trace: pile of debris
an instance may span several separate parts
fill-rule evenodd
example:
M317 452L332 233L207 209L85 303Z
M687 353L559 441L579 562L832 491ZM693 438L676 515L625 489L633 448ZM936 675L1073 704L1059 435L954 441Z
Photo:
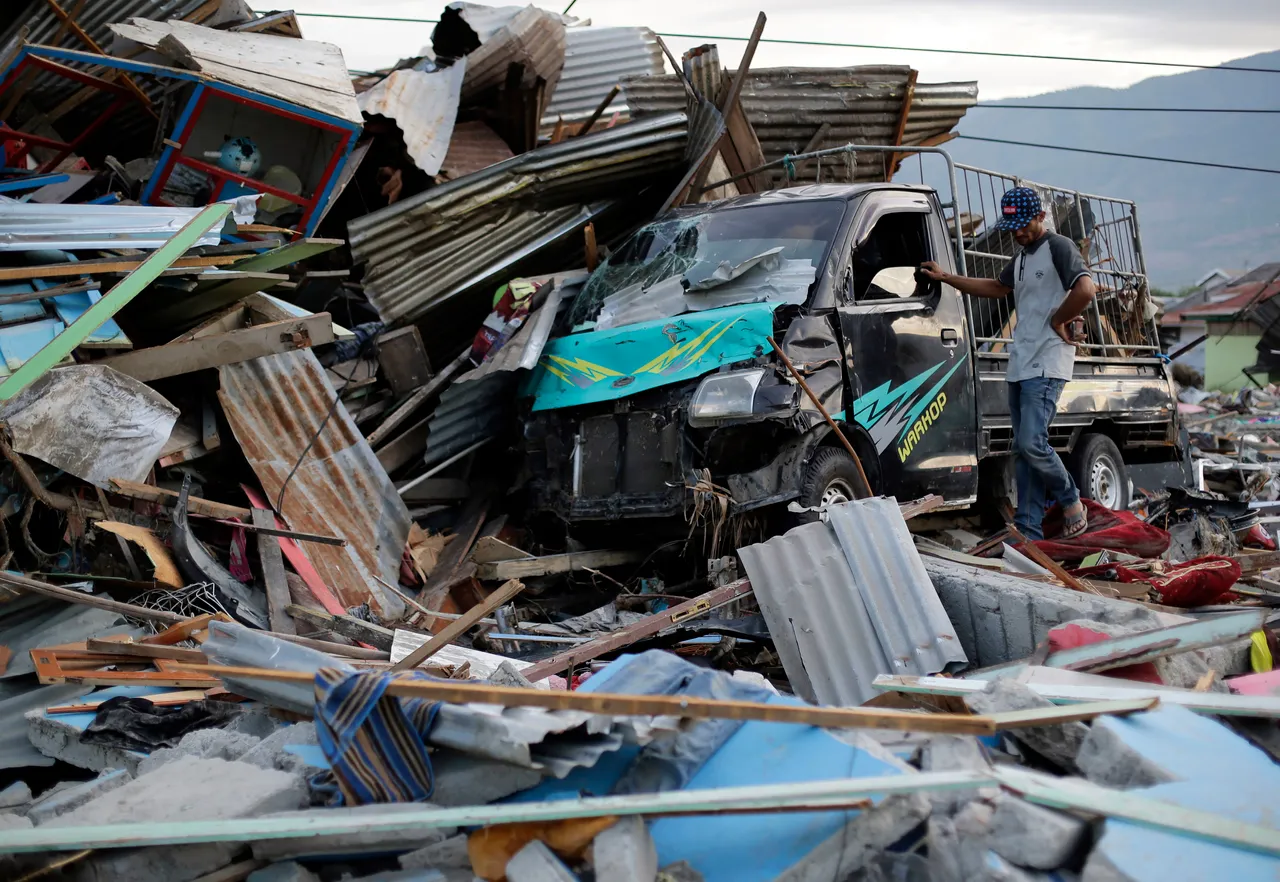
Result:
M887 181L911 149L941 144L976 96L976 84L920 84L909 67L752 70L763 15L735 73L706 45L676 61L648 28L601 28L537 8L450 4L421 56L353 80L337 47L305 40L292 12L256 16L240 1L66 7L34 0L0 38L0 674L0 876L100 880L638 880L1188 878L1274 874L1280 854L1265 801L1276 780L1278 554L1263 511L1280 486L1242 468L1239 449L1267 456L1266 444L1213 449L1244 477L1232 487L1206 451L1198 487L1144 498L1144 515L1094 509L1086 536L1027 543L1013 530L986 537L932 520L942 498L835 501L782 534L725 518L725 494L708 479L692 489L699 509L676 536L534 523L516 451L525 427L514 402L597 268L635 230L673 207L807 183ZM771 260L783 277L794 263L769 253L709 270L691 301ZM604 303L596 328L627 325L625 289ZM1253 393L1223 420L1266 413L1275 390ZM565 348L552 366L590 371ZM850 141L887 145L889 153L841 148Z

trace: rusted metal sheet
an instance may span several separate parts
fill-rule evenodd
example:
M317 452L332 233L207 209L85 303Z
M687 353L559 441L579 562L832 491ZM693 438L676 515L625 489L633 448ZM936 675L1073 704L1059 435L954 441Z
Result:
M511 158L514 154L505 141L485 123L480 121L469 121L455 124L447 152L439 171L451 180L468 175Z
M777 68L752 71L743 87L741 101L769 162L803 151L824 123L830 126L821 147L834 147L848 143L893 144L911 69L905 66L866 66L849 68ZM902 144L915 145L949 132L977 100L977 84L973 82L916 84ZM624 79L623 96L636 119L655 113L666 113L686 106L685 89L675 75ZM815 161L800 165L798 180L828 183L844 183L885 180L886 155L876 154L858 155L854 176L842 159L819 166ZM772 172L775 183L782 181L781 172Z
M367 602L385 619L397 619L403 611L403 602L378 582L378 577L395 584L410 524L408 511L369 445L341 403L333 405L336 394L313 352L304 350L264 357L221 367L219 399L234 434L274 507L289 472L302 459L284 494L282 514L292 529L338 536L348 541L346 547L312 546L304 550L321 577L347 608Z
M567 29L564 68L555 91L542 119L543 134L549 133L561 118L567 123L581 123L589 117L612 87L626 77L661 75L664 70L663 55L655 33L646 27L620 27L612 28L576 27ZM605 114L605 120L618 113L621 121L629 118L629 108L620 95L610 105Z
M402 132L408 153L418 168L430 176L438 173L452 145L461 87L467 61L463 58L450 67L432 71L409 69L395 70L380 82L356 96L360 111L371 116L380 115L393 120Z

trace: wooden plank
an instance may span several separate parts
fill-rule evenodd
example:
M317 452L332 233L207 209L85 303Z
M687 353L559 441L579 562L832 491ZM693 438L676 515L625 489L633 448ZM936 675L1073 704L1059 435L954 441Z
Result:
M88 275L130 273L141 267L146 260L139 258L106 258L48 265L7 267L0 268L0 282ZM179 258L169 265L169 269L199 269L225 266L234 262L239 256L210 255Z
M400 496L407 503L453 502L470 498L470 487L467 481L461 479L447 478L432 478L418 483Z
M112 492L131 498L152 502L171 508L176 504L178 493L174 491L120 478L110 478ZM207 500L192 496L188 498L189 509L192 513L217 518L251 520L252 513L250 509Z
M233 267L236 271L269 273L345 245L345 240L336 239L306 238L297 240L266 252L242 260Z
M163 665L175 663L157 660L156 664L161 670L151 671L102 670L103 666L116 665L124 657L117 654L94 653L52 648L31 649L31 656L39 683L44 684L80 683L87 685L130 685L213 688L220 685L219 681L209 675L194 670L195 666L181 670L164 669Z
M245 361L269 355L297 350L332 342L332 322L328 314L321 313L311 317L242 328L213 336L202 336L191 340L138 350L94 362L146 382Z
M389 682L386 694L454 703L475 703L514 707L538 707L560 710L575 710L618 716L670 716L686 719L729 719L800 724L829 728L866 728L979 735L995 733L995 725L991 718L978 715L917 713L876 708L850 708L818 707L802 704L775 704L681 696L594 693L497 686L475 681L431 681L400 679ZM314 674L257 668L190 666L188 670L210 676L314 684Z
M498 561L479 564L476 575L478 579L495 581L551 575L589 568L594 569L640 562L645 555L640 551L602 550Z
M385 470L390 473L409 463L416 457L420 457L425 449L429 428L430 417L425 417L395 438L380 447L375 454L378 460Z
M490 504L487 494L478 493L468 499L462 508L458 519L454 526L455 535L439 556L435 567L419 595L420 602L430 610L438 610L442 608L449 596L449 590L457 581L468 576L464 571L469 567L474 571L474 565L466 559L483 526Z
M369 644L377 649L390 652L394 639L394 630L347 615L333 615L289 603L285 609L289 616L299 619L320 630L332 631L350 639Z
M109 54L101 48L93 38L54 0L46 0L47 4L64 26L72 31L82 43L95 53L105 56ZM121 71L119 75L135 98L142 104L144 110L154 118L158 118L150 98L127 73Z
M448 644L474 626L483 618L516 596L525 587L518 579L511 579L487 597L484 602L473 607L457 619L450 623L424 645L414 650L411 654L392 666L393 671L407 670L415 668L444 646Z
M945 503L945 498L936 494L931 494L919 499L900 503L900 510L905 521L919 515L934 511L942 507Z
M743 53L738 70L720 106L722 116L726 116L726 131L720 140L720 153L724 153L723 147L732 140L727 128L727 118L731 109L739 103L739 98L767 20L764 12L760 12L755 25ZM696 199L703 189L712 166L711 159L716 155L714 150L694 176L687 192Z
M442 369L431 381L415 392L383 421L377 428L367 436L368 443L375 448L412 415L420 407L433 397L441 392L464 367L470 363L470 349L468 348L452 362Z
M225 219L231 210L231 204L217 203L203 209L167 242L148 257L141 266L88 307L76 320L0 384L0 400L10 400L67 356L81 343L135 297L202 236Z
M523 671L523 675L532 682L553 674L566 671L577 665L623 648L640 640L656 634L671 626L706 613L727 602L751 594L750 580L743 579L703 594L616 631L548 658Z
M158 706L175 706L198 700L204 699L209 692L201 689L173 692L166 692L140 696ZM96 710L99 705L116 696L108 696L101 698L95 698L89 697L78 703L52 706L45 709L45 714L77 713Z
M420 388L432 378L433 374L419 330L414 324L380 335L375 341L377 357L384 377L396 396L407 395Z
M349 544L344 538L319 534L315 534L253 524L245 524L234 519L212 518L201 515L196 515L203 520L211 520L221 524L242 529L248 532L263 535L267 535L291 539L298 542L307 542L341 547L345 547Z
M912 105L919 72L912 68L909 73L892 145L898 146L902 144ZM899 164L899 154L895 152L889 155L885 179L889 181L898 168Z
M115 654L146 659L162 658L197 664L207 663L207 658L201 651L177 647L133 642L125 640L115 640L103 638L89 638L86 642L87 649L91 651Z
M1091 720L1103 715L1123 715L1153 709L1159 705L1159 697L1152 696L1136 699L1089 702L1072 705L1029 709L994 713L989 715L998 731Z
M279 633L296 634L294 621L286 611L291 603L280 544L273 536L259 534L256 543L268 607L268 616L272 630ZM252 512L252 523L259 528L274 528L275 522L274 512L256 508Z
M471 560L478 564L484 564L521 559L526 560L537 560L533 555L493 536L484 536L477 540L470 555Z
M332 590L323 580L298 543L292 539L278 537L279 544L284 555L296 572L304 581L308 588L328 612L335 614L345 614L345 608ZM256 508L268 509L269 504L262 492L242 483L241 488ZM281 523L277 516L276 527Z
M157 610L117 601L71 589L62 588L4 571L0 571L0 586L18 592L28 592L59 600L106 610L137 618L173 624L180 622L184 617L178 614Z
M1009 524L1007 528L1011 537L1020 543L1022 551L1035 562L1047 569L1065 586L1082 593L1097 594L1094 590L1069 573L1035 544L1026 539L1013 525Z

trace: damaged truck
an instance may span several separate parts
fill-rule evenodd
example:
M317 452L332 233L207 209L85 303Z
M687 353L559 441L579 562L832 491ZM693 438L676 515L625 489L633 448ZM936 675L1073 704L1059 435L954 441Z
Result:
M624 518L679 518L700 498L717 497L730 515L769 508L792 521L809 517L816 508L853 498L860 484L857 465L772 349L773 338L853 445L873 491L906 499L939 493L951 509L1012 496L1010 419L1004 380L1016 312L1012 298L974 301L918 272L921 262L934 259L949 271L994 278L1018 249L1009 233L994 230L1001 192L1016 185L1040 191L1050 227L1076 242L1099 287L1085 316L1086 334L1050 434L1085 495L1113 509L1130 504L1130 466L1181 459L1172 377L1161 357L1133 203L1038 184L958 164L936 147L945 160L952 197L945 204L932 186L889 183L801 186L680 208L639 229L600 265L565 309L527 387L524 443L532 506L570 524Z

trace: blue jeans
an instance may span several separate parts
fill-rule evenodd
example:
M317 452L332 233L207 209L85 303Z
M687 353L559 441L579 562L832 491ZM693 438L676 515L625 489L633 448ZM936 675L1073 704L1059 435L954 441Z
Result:
M1042 523L1048 501L1057 501L1064 509L1079 502L1079 493L1071 476L1049 442L1048 428L1055 414L1058 400L1066 384L1064 380L1049 378L1035 378L1008 384L1013 437L1017 499L1015 526L1028 539L1043 539Z

